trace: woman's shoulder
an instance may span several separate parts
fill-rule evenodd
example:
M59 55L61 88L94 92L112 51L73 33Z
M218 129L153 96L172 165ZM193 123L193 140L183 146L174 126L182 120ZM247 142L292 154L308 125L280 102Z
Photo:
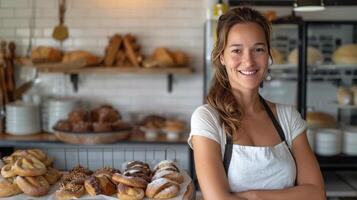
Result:
M219 116L217 110L215 108L208 104L203 104L205 105L202 105L198 107L194 110L193 115L200 116L198 117L210 118L216 120L220 117Z

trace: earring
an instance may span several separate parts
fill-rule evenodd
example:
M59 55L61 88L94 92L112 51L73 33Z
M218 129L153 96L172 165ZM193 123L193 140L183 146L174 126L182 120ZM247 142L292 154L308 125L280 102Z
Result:
M268 64L270 67L273 63L273 62L272 58L269 57Z

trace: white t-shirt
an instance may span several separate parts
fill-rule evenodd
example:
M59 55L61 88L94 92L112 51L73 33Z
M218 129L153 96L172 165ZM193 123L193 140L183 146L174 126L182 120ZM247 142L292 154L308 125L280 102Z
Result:
M229 167L228 180L232 191L237 192L256 189L280 189L290 187L294 185L296 174L296 167L293 159L286 144L282 142L274 146L248 146L235 144L233 145L231 162ZM192 147L191 139L193 135L197 135L206 137L215 141L221 146L222 160L224 155L226 140L226 135L219 122L219 116L217 111L212 107L206 104L197 108L192 115L191 120L191 129L190 136L187 143ZM276 104L278 121L284 132L288 145L291 146L293 140L306 129L307 125L295 108L292 106L280 104Z

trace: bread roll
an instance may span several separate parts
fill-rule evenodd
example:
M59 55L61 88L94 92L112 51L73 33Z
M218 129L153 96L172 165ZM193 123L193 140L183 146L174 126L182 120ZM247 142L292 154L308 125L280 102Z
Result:
M158 62L161 67L169 67L175 65L175 61L172 54L167 48L161 47L156 49L155 48L153 55L150 57L154 60Z
M357 64L357 44L347 44L349 45L344 45L335 50L332 56L332 61L337 64Z
M275 48L271 48L271 54L273 62L273 64L281 64L285 63L284 55L277 49Z
M85 64L85 66L89 66L98 65L101 61L102 60L98 57L86 51L78 50L74 51L73 51L65 53L64 58L63 56L62 62L68 62L83 61Z
M1 176L0 177L0 198L5 197L7 197L15 195L22 193L22 192L16 183L15 178L16 177L10 178L6 178L6 179Z
M47 194L50 188L50 186L46 179L45 178L41 176L31 177L25 177L17 176L16 179L16 183L17 183L19 188L26 194L30 196L36 196L34 197L42 196Z
M351 91L347 88L343 87L339 87L337 90L337 98L339 105L348 105L352 104L353 97Z
M308 61L308 65L319 64L323 63L324 58L322 53L317 49L313 47L308 47L308 55L307 57ZM296 48L289 54L288 58L288 62L291 64L298 64L298 49Z
M54 62L60 62L62 59L62 54L59 50L52 47L44 46L40 46L33 49L31 54L31 58L34 63Z
M172 53L172 55L174 59L175 65L180 66L184 66L188 64L189 60L189 59L186 53L185 53L181 51L176 51Z
M308 112L306 118L307 123L309 127L316 128L321 128L336 127L337 123L337 122L334 117L326 113L322 112L318 112L314 111L315 112Z
M176 183L165 178L160 178L153 181L149 184L148 185L145 192L146 196L150 198L161 199L165 199L172 198L178 195L179 189L179 185Z

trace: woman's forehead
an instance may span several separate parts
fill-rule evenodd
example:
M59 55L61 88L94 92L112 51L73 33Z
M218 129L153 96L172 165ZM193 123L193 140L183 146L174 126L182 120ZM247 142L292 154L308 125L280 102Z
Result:
M240 23L233 25L229 31L227 41L227 46L236 45L255 45L259 44L262 45L266 45L266 37L263 29L259 24L251 22L247 23Z

